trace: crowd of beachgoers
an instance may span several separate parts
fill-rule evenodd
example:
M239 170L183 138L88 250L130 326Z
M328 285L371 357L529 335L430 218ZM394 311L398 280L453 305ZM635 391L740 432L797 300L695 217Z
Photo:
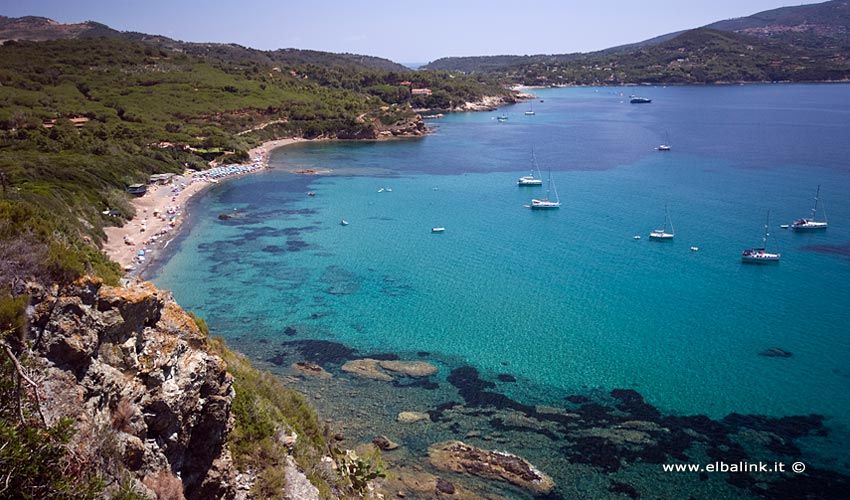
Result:
M255 172L268 166L269 151L277 147L297 142L296 138L268 142L249 152L250 163L218 166L202 171L188 171L170 178L165 185L155 184L149 186L145 194L133 200L136 216L120 227L110 227L105 229L107 239L103 249L111 259L121 265L127 278L138 277L141 272L150 262L156 251L165 248L174 237L185 214L185 207L190 198L204 189L223 180Z

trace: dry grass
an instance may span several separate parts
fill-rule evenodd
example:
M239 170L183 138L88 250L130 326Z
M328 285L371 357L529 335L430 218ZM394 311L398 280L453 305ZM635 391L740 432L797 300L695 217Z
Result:
M184 500L182 480L164 469L155 474L147 477L142 481L150 490L156 494L157 500Z

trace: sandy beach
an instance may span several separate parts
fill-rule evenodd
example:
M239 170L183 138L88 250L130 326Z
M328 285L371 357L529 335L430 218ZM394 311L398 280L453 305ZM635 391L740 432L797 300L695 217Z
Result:
M273 149L303 141L305 139L292 138L269 141L249 151L250 162L239 165L245 169L223 169L183 174L174 177L169 185L150 185L145 195L131 200L137 215L120 227L109 227L104 229L107 239L103 246L103 250L110 259L118 263L130 277L138 275L151 260L151 256L166 246L176 236L184 217L187 204L192 197L218 182L267 168L269 155ZM209 172L216 172L217 178L210 177Z

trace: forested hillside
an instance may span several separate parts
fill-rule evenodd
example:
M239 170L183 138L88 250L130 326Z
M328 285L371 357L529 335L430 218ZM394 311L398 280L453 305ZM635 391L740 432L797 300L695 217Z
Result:
M157 45L115 38L78 38L37 42L7 41L0 49L0 174L5 189L0 202L0 239L33 238L46 243L49 258L38 259L36 274L48 272L53 276L93 271L113 280L118 272L98 251L104 224L114 224L117 219L101 214L106 209L118 209L124 218L132 215L124 190L127 185L146 180L149 174L205 168L212 154L230 152L227 161L243 160L249 148L265 140L283 137L376 139L379 132L419 120L412 108L452 107L488 95L510 95L501 85L441 72L385 71L345 65L321 65L315 58L288 65L271 62L278 55L227 46L210 46L207 55L192 55ZM411 88L429 86L430 95L412 95ZM257 56L240 59L245 53Z

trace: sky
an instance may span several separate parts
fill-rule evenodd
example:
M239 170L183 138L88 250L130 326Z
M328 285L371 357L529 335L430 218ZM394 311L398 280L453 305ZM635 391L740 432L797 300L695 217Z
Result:
M640 41L660 35L775 8L802 4L785 0L608 0L530 0L509 2L500 0L386 0L364 1L324 0L209 0L205 1L159 0L130 1L114 0L0 0L0 15L15 17L30 15L47 17L63 23L97 21L118 30L157 34L184 41L233 43L264 50L293 48L372 55L403 63L423 63L450 56L556 54L593 51Z

